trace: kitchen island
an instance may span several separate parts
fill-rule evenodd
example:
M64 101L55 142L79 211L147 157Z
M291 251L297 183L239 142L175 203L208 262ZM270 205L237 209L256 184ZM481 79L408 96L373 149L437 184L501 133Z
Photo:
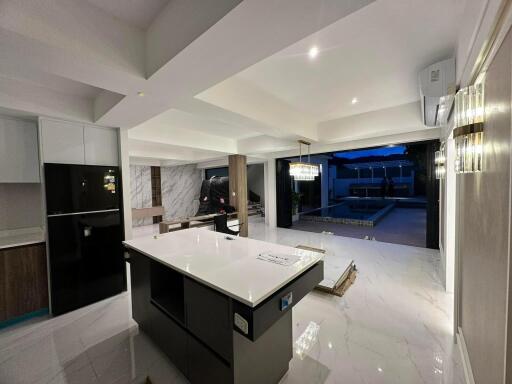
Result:
M139 326L169 357L191 383L276 384L286 372L293 354L292 325L292 308L323 279L323 263L321 254L280 245L195 228L151 237L141 238L124 242L130 253L131 268L132 316Z

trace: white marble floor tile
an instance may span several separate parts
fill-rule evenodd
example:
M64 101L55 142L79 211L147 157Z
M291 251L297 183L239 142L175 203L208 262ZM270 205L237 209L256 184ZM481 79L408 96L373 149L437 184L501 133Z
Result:
M282 229L270 229L259 220L251 220L250 237L295 246L300 244L324 248L334 257L353 259L358 269L357 278L343 298L318 292L307 295L293 310L293 340L298 340L312 322L319 326L316 339L311 340L301 349L296 346L289 370L280 384L299 383L303 384L326 383L361 384L387 383L400 384L463 384L463 373L457 349L453 343L452 330L453 296L444 292L437 274L439 252L426 249ZM131 318L130 295L125 293L59 317L29 323L0 331L0 384L142 384L149 374L154 384L186 383L185 379L174 367L160 350L143 334L139 332L136 324Z

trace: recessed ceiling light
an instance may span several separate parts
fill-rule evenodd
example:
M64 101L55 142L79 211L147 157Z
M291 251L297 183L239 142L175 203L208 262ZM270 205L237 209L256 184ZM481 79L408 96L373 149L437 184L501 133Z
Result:
M358 98L356 97L354 97L351 101L352 104L354 104L358 103Z
M143 91L139 91L138 90L137 95L141 97L145 96L145 93Z
M316 46L312 46L309 50L308 54L310 58L311 59L312 59L316 58L319 52L318 47Z

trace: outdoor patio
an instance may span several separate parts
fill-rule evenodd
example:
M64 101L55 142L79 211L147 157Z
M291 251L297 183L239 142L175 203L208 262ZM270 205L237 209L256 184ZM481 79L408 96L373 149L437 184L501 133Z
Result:
M320 233L324 231L331 232L335 235L356 238L363 238L368 235L370 239L374 237L377 241L407 245L419 247L425 247L426 243L426 209L414 208L395 208L388 214L374 227L369 227L353 225L324 222L317 222L302 220L293 223L292 229Z

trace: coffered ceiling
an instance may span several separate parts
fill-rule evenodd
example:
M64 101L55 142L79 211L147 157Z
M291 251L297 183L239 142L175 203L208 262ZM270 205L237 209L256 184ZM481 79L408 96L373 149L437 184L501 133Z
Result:
M47 0L33 1L1 0L0 9L0 108L87 122L127 129L132 142L131 150L137 158L157 158L180 161L196 161L232 153L265 154L293 148L296 138L306 138L317 144L341 142L369 137L425 130L420 119L417 74L425 66L455 54L461 17L469 0L349 0L343 1L321 0L227 0L205 1L175 0L67 0ZM313 60L308 54L313 46L319 51ZM375 121L387 122L375 128Z

